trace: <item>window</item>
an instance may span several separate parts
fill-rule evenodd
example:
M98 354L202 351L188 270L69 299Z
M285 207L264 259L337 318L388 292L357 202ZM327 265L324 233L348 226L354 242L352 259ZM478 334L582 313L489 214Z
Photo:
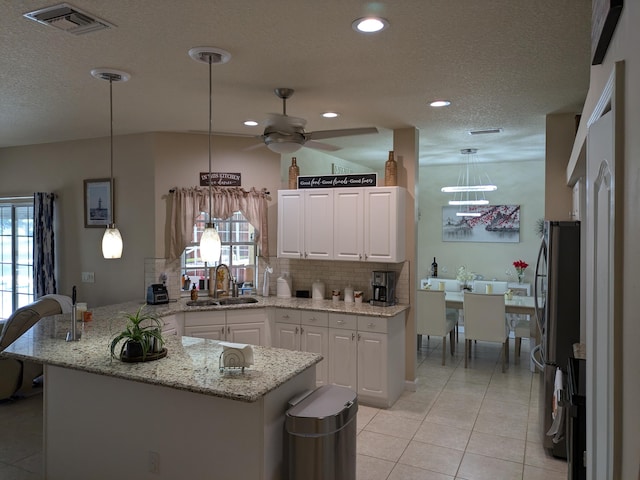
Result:
M237 279L239 288L253 288L255 280L257 250L254 227L250 224L240 212L236 212L228 219L224 220L214 219L215 224L221 239L222 246L220 263L225 264L229 267L232 276ZM189 290L195 281L196 288L204 290L208 289L206 281L208 277L204 263L200 257L199 250L200 238L204 229L208 214L202 212L194 225L191 245L186 248L182 255L181 261L182 285L182 290Z
M33 285L33 222L34 208L32 199L0 199L0 319L9 318L14 311L21 307L33 302L34 298Z

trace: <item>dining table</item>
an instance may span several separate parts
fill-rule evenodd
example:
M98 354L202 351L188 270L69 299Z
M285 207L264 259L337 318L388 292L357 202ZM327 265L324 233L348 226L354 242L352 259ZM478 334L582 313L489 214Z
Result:
M510 299L505 299L505 312L508 313L534 316L536 307L534 296L514 296ZM449 308L458 309L462 310L464 303L464 292L452 291L446 291L445 294L446 307ZM541 305L544 303L540 301L537 303Z

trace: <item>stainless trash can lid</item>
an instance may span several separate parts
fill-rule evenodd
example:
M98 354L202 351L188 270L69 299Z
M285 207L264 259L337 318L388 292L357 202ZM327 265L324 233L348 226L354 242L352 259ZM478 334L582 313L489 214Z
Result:
M340 429L354 417L357 411L357 394L349 388L332 385L326 385L318 388L287 411L286 418L286 428L290 433L305 434L319 434L328 433Z

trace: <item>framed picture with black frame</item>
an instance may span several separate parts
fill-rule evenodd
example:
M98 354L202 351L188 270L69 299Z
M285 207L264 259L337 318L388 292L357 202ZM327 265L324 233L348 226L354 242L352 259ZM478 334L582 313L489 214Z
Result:
M84 180L84 224L85 228L103 228L107 226L111 223L112 214L111 209L111 197L114 193L112 190L111 180L107 177L102 179L88 179Z

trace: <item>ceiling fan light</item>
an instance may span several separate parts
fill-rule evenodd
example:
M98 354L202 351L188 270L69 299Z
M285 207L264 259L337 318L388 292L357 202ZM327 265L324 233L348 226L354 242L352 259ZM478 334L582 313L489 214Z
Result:
M267 145L270 150L276 153L283 154L288 154L293 153L299 150L303 146L297 143L291 142L272 142Z
M208 263L210 265L214 265L220 260L221 250L221 241L218 233L213 224L208 223L201 237L200 246L200 255L203 261Z
M114 224L110 224L105 230L102 241L102 251L104 259L117 259L121 258L123 249L123 242L121 234Z

